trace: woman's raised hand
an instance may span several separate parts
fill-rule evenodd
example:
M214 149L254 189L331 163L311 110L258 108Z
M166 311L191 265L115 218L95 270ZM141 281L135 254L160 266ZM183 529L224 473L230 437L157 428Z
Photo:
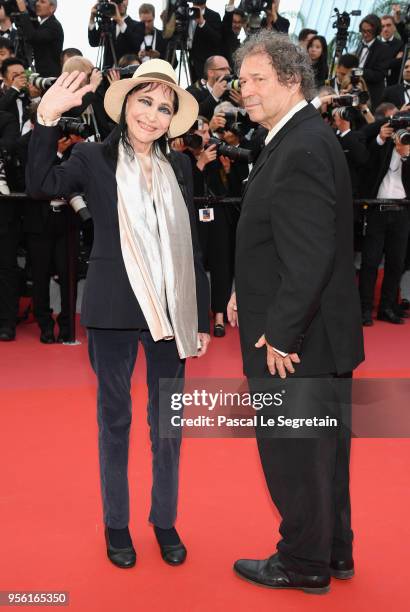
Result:
M66 72L62 74L48 91L44 95L38 107L38 113L44 121L53 121L58 119L66 112L75 107L81 106L84 95L92 90L92 84L84 85L86 78L85 72L75 71L71 73Z

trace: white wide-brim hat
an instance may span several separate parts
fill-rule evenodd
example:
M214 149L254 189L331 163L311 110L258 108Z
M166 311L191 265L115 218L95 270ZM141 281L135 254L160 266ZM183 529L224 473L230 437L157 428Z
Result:
M125 98L128 92L141 83L155 82L162 83L168 86L176 92L179 101L178 110L172 118L169 129L168 135L172 138L182 135L189 130L197 118L199 110L198 103L193 96L178 85L176 74L171 65L166 61L159 59L153 59L143 63L136 71L132 77L113 82L108 89L105 95L104 102L104 106L107 113L112 120L117 123L119 122Z

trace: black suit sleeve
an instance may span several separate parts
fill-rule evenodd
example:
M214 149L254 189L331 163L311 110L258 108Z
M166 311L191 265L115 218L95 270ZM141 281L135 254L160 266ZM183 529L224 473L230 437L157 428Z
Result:
M15 109L17 99L20 93L15 89L10 87L4 95L0 97L0 111L7 111L12 113Z
M222 40L222 24L219 14L216 18L211 19L207 18L203 27L197 27L195 31L195 37L198 40L198 44L202 44L202 40L206 45L206 46L211 48L215 47L215 54L220 48Z
M24 34L24 38L32 45L43 45L49 43L54 43L55 39L59 37L60 33L60 24L55 20L47 20L44 25L48 26L39 28L39 27L33 24L28 14L20 14L20 23Z
M369 152L366 146L364 137L360 133L351 131L340 139L341 144L344 149L346 148L348 149L349 159L354 167L358 168L367 164L369 157Z
M9 150L7 151L13 150L19 137L19 125L17 119L12 115L8 113L0 113L0 147Z
M210 301L210 295L208 278L203 265L203 260L198 237L196 219L196 214L193 197L194 198L193 178L190 160L183 154L178 154L174 152L173 154L175 162L180 165L184 177L185 197L190 220L193 249L194 262L196 281L196 290L198 310L198 331L204 333L209 333L210 329L209 315Z
M69 160L57 166L55 164L58 140L61 134L58 127L46 127L36 124L29 144L28 161L26 168L26 186L27 192L31 197L39 199L50 199L56 197L68 197L74 193L81 193L85 191L89 176L87 158L84 152L87 143L80 143L75 146Z
M93 47L98 47L100 43L100 31L95 26L92 30L88 28L88 41L90 46Z
M271 209L272 228L275 244L281 264L280 275L282 281L273 301L268 308L266 323L265 336L269 344L279 350L290 353L295 351L319 308L322 293L331 276L336 244L335 186L331 162L316 152L313 145L308 148L292 152L292 158L283 161L284 172L281 180L275 184L274 196Z

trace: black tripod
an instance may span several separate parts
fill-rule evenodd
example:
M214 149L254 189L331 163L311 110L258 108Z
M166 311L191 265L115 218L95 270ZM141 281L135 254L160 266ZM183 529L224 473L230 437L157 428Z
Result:
M190 85L192 80L189 65L189 51L187 47L187 37L180 34L175 34L169 42L167 47L166 60L174 67L177 62L177 51L180 51L178 71L178 84L181 84L181 78L184 74L187 85Z
M104 64L104 60L108 49L110 50L113 60L113 65L117 67L117 58L113 38L113 33L111 29L111 20L105 20L105 19L100 22L100 38L97 55L96 66L100 70L104 70L102 69L107 68Z

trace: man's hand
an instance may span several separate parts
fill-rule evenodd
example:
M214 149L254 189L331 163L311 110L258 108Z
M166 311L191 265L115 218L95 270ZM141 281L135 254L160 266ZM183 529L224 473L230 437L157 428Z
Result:
M170 142L170 146L173 150L182 152L183 151L187 148L183 140L183 138L175 138Z
M214 84L212 88L212 92L215 97L219 99L221 98L227 89L227 83L225 79L224 81L224 76L222 76L218 78L218 79Z
M97 12L97 8L98 4L96 4L92 7L90 17L90 23L94 23L96 18Z
M404 55L404 53L405 52L401 51L396 55L396 59L402 59Z
M25 0L16 0L16 2L19 12L23 12L22 13L27 11L27 8Z
M206 353L211 339L209 334L205 333L198 333L198 339L200 343L201 347L198 351L198 357L203 357Z
M217 156L216 145L212 145L200 153L197 163L197 166L200 171L203 171L206 165L211 162L216 160Z
M231 297L227 306L227 317L229 322L232 327L239 326L237 307L236 296L236 292L235 292L233 293L232 293Z
M12 86L20 91L28 86L28 81L25 73L21 73L23 74L18 75L13 79Z
M382 126L380 130L379 135L382 141L385 143L387 139L392 137L394 130L392 127L390 127L388 123L387 123Z
M213 132L220 128L224 128L226 124L226 121L224 113L219 113L215 115L214 114L209 124L209 129L212 133Z
M231 160L227 157L222 155L218 157L223 167L225 174L229 174L231 169Z
M113 82L118 81L121 79L120 73L118 70L114 69L110 69L106 75L107 81L108 79L110 86Z
M396 24L400 22L401 16L401 7L399 3L395 3L393 4L392 5L392 11L394 20Z
M113 21L115 21L117 25L122 26L124 22L124 20L119 11L119 5L113 2L110 3L114 6L115 6L115 14L113 17Z
M295 353L289 354L285 357L281 356L273 347L268 344L264 335L263 334L255 345L256 348L261 348L266 345L267 349L267 364L269 371L272 375L278 374L283 379L287 377L287 372L292 374L296 373L292 363L300 363L299 356Z
M271 22L275 24L278 19L278 2L275 0L273 0L271 6L271 18L272 16Z
M410 104L406 103L400 108L400 112L410 112Z
M95 68L94 68L91 74L90 79L90 84L92 88L92 92L93 90L94 94L100 85L103 79L103 77L102 73L99 69Z
M232 88L229 92L229 96L231 100L235 105L239 107L244 108L244 104L243 99L241 93L233 89Z

